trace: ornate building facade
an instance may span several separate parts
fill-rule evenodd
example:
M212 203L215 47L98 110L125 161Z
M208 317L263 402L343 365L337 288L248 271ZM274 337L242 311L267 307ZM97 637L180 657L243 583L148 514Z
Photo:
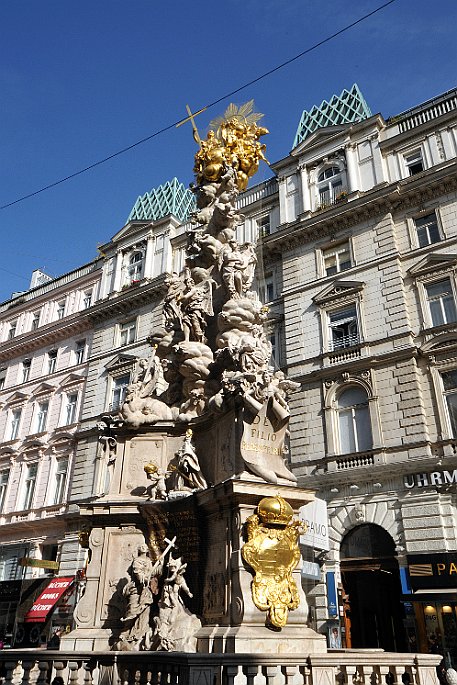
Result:
M305 582L314 624L322 633L335 630L346 646L418 651L438 649L457 653L457 533L456 528L457 440L457 282L457 91L451 91L389 120L372 115L357 86L302 114L291 154L271 166L276 176L241 193L237 203L244 220L237 230L238 242L257 241L257 285L270 310L266 329L273 348L272 364L302 386L291 398L292 413L289 461L302 486L315 489L328 508L329 550L305 550L309 560L320 562L319 579ZM148 335L161 324L161 307L167 274L182 272L193 195L175 180L138 198L125 227L100 249L101 257L88 266L17 295L1 306L0 370L1 430L0 475L2 582L20 581L21 573L13 560L22 557L60 562L59 575L75 576L86 564L79 507L104 498L116 453L109 429L138 369L137 359L149 355ZM132 480L141 498L147 487L146 474L136 472L132 460ZM8 603L10 613L15 613L20 597ZM27 577L44 571L27 567Z

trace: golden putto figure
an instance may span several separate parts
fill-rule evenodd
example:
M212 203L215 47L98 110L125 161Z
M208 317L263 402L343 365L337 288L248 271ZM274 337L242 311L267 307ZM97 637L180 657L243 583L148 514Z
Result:
M257 125L257 121L264 116L253 111L254 101L252 100L239 107L231 103L224 115L213 120L210 124L210 128L206 140L201 141L200 148L196 154L194 170L199 185L219 181L225 170L230 167L236 170L237 186L240 191L245 191L249 178L255 174L258 169L261 159L268 163L264 153L267 147L259 142L260 137L268 133L268 129Z
M251 588L254 603L258 609L267 612L267 624L275 628L283 628L287 622L289 610L296 609L299 605L299 593L292 574L300 559L300 551L298 545L298 537L305 531L302 523L293 519L293 509L280 495L265 498L260 501L256 513L248 518L246 524L248 541L242 548L243 559L254 569L255 573Z

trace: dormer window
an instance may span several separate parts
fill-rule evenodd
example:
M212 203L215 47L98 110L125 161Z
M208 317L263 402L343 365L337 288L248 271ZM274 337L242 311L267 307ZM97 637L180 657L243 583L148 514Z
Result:
M337 166L333 165L320 172L318 176L318 204L320 208L324 208L333 204L341 198L343 193L347 193L345 174L345 172Z

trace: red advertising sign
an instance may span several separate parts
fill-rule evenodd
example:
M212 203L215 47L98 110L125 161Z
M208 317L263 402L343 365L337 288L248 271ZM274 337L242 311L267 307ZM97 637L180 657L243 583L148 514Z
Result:
M56 577L50 582L42 593L41 593L25 616L24 622L45 622L48 615L53 609L59 600L74 581L74 577Z

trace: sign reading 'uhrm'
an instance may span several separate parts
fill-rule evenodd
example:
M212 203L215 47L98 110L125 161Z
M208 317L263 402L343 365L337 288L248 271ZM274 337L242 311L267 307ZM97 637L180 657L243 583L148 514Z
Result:
M445 470L427 473L411 474L404 476L404 486L409 489L416 487L437 486L452 484L457 484L457 469L450 471Z

